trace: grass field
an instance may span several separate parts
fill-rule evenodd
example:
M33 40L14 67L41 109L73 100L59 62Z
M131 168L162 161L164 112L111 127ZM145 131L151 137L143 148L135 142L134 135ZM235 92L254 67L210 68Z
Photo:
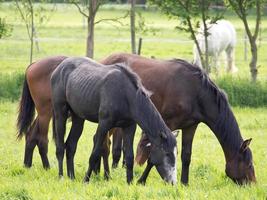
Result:
M267 151L266 145L267 137L266 133L267 131L267 108L252 109L248 108L234 108L241 131L244 138L252 137L253 139L251 146L254 158L254 162L257 179L257 184L241 187L234 184L224 173L224 157L220 146L217 140L210 130L203 123L199 126L193 145L192 161L190 171L190 184L187 188L181 185L175 186L166 185L161 179L158 173L153 169L150 175L146 186L136 185L136 181L140 176L145 167L134 166L134 183L130 186L126 185L125 169L120 167L111 171L112 180L108 181L104 181L103 172L98 176L93 175L89 184L83 184L82 180L88 166L88 160L92 145L92 137L97 125L90 123L86 123L85 129L79 143L75 159L75 163L76 181L70 181L66 176L66 171L64 171L64 180L59 180L57 174L57 163L55 153L55 146L52 140L50 130L49 137L50 141L49 146L49 157L51 165L51 169L47 171L42 169L42 164L37 149L34 155L33 166L30 170L23 168L24 141L16 141L15 136L16 131L15 127L17 103L7 103L0 103L0 113L1 117L0 130L0 199L110 199L199 199L267 199L267 174L266 169L267 161L266 157ZM178 178L180 178L181 162L178 158ZM181 139L179 134L178 139L179 159L180 157L180 145ZM140 130L138 130L135 141L137 144L140 134Z
M86 123L85 129L78 146L75 162L76 181L70 181L66 176L60 181L57 175L57 164L54 145L51 136L51 130L49 134L49 156L51 169L47 171L43 170L40 158L37 149L34 155L33 166L30 170L23 167L24 141L17 141L15 124L17 112L18 102L10 102L6 100L0 103L0 199L112 199L222 199L267 199L267 147L267 106L258 108L234 107L233 109L241 130L243 138L253 138L251 145L257 179L257 184L241 187L234 184L224 173L225 163L222 150L217 140L207 126L200 124L193 145L193 150L190 174L189 186L185 187L180 184L176 186L166 185L161 179L158 173L153 169L146 186L137 185L136 181L140 176L145 167L134 166L134 182L129 187L126 183L126 170L120 167L111 171L111 181L104 181L103 170L99 176L93 175L89 184L83 184L82 180L88 166L88 160L92 145L92 136L96 128L96 124ZM68 5L57 5L56 11L52 13L51 19L38 29L40 52L34 51L34 60L52 55L85 55L85 47L86 30L83 26L83 19L74 6ZM170 19L156 11L141 11L150 30L147 34L138 32L138 37L143 36L143 43L142 54L149 57L153 55L158 58L170 58L177 57L192 60L192 44L185 33L175 30L178 20ZM13 31L11 37L0 40L0 79L8 77L8 81L12 81L13 73L19 74L24 73L25 69L29 63L29 43L24 26L14 8L9 4L0 4L0 17L5 16L7 22L13 25ZM102 23L96 26L95 37L95 59L100 59L114 52L130 52L129 18L123 20L124 26L114 26L109 23ZM248 61L244 61L243 26L239 19L231 13L227 13L225 18L231 21L236 27L238 35L238 42L236 52L236 64L240 72L234 76L241 79L249 77ZM262 24L262 41L259 50L259 79L264 85L267 80L267 18L265 14ZM124 15L125 7L119 9L105 8L98 13L97 18L118 17ZM180 159L181 147L181 135L177 139ZM138 129L135 140L135 148L140 136L140 129ZM178 179L180 178L181 162L178 158ZM15 91L17 84L10 84ZM255 16L250 16L251 23ZM222 76L226 75L222 68Z

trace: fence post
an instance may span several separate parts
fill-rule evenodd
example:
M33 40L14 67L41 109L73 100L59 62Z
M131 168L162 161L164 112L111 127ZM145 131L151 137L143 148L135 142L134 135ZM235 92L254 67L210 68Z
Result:
M138 49L138 55L142 54L141 53L142 42L142 38L139 38Z

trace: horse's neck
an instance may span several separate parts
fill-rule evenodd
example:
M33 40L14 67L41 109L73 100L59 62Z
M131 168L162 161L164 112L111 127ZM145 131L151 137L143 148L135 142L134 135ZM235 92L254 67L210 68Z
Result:
M164 131L166 125L164 123L160 115L149 99L145 99L148 97L141 96L141 101L137 97L135 102L136 108L135 107L134 117L137 123L141 128L147 135L150 141L153 142L156 138L158 135L159 131Z
M219 111L217 115L215 115L213 120L210 120L207 124L211 129L214 133L219 141L224 152L225 157L226 161L229 161L239 150L243 140L241 136L239 128L236 120L229 106L227 106L225 111Z

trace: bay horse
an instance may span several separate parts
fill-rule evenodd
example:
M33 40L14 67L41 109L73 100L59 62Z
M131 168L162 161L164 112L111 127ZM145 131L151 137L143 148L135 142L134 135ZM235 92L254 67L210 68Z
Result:
M168 127L172 130L182 129L182 150L181 155L182 165L181 182L188 185L189 168L191 157L192 143L197 126L201 122L205 123L213 132L217 138L223 150L226 162L225 173L236 183L254 182L256 181L251 150L249 146L251 139L243 140L237 122L229 104L226 96L213 82L202 69L183 60L178 59L168 60L161 60L151 59L135 55L123 53L112 54L100 62L104 64L126 63L133 71L139 75L145 88L152 92L151 100L157 108ZM149 159L145 172L139 180L140 183L145 183L147 175L152 167Z
M227 62L227 72L235 73L239 69L235 66L234 61L234 51L236 44L236 32L234 26L229 21L225 20L218 20L216 23L212 24L208 22L207 24L208 28L208 32L209 34L207 38L208 46L208 50L207 54L211 57L212 64L215 68L218 73L219 67L219 63L218 61L220 56L222 52L226 52ZM204 26L202 25L199 30L199 32L196 37L200 47L202 53L205 54L206 49L205 46ZM195 44L194 46L193 52L194 56L194 63L199 66L202 67L201 61L198 50L197 49Z
M133 145L134 136L137 124L146 132L147 136L153 145L151 149L150 163L155 166L163 180L173 184L176 184L176 140L170 130L166 125L154 105L151 101L146 90L144 89L138 76L123 64L117 64L105 66L85 57L70 57L61 62L52 74L51 78L52 100L54 127L54 131L56 147L56 153L59 169L59 176L63 176L63 158L66 147L67 167L68 174L70 178L74 178L74 169L73 160L79 138L82 132L84 121L86 120L98 123L97 131L94 136L94 146L89 161L89 167L84 179L85 183L89 181L92 171L97 167L95 163L99 163L103 150L103 144L110 129L116 127L121 127L123 130L123 136L125 157L127 172L127 183L131 183L133 178L133 164L134 160ZM66 127L66 122L70 111L72 118L72 125L65 145L64 138ZM108 163L104 163L106 178L109 176Z
M17 120L18 138L22 138L25 133L25 147L24 162L24 166L28 167L32 167L32 162L33 152L37 144L39 151L42 160L43 166L46 169L50 167L49 161L47 157L48 147L48 133L49 123L51 119L52 115L51 100L51 89L50 82L51 74L62 61L68 57L64 56L55 56L53 57L49 57L35 62L30 65L27 69L25 73L25 77L19 108ZM37 115L34 120L35 114L35 109L36 107Z
M49 161L47 156L48 148L48 130L50 121L52 116L51 99L51 90L50 81L52 72L54 71L61 62L67 58L66 56L52 56L37 61L29 65L25 73L25 78L23 86L22 94L20 100L18 115L17 120L18 138L21 139L25 134L25 142L24 165L26 167L31 167L32 163L33 153L36 146L38 146L39 152L42 162L44 168L47 169L50 167ZM118 137L114 132L114 141L113 145L116 149L118 146L116 141L120 142L120 137L122 137L122 134L118 134ZM107 140L104 145L106 150L109 151L109 140ZM113 150L113 152L120 153L120 148L119 151ZM37 112L37 115L35 119L35 108ZM99 169L96 169L95 173L99 172ZM113 131L110 131L110 135L112 135ZM108 154L110 152L105 152Z

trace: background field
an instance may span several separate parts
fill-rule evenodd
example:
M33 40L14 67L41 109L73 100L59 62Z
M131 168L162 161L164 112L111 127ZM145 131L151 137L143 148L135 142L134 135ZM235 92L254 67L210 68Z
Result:
M57 173L57 164L55 154L55 148L51 138L51 130L49 134L49 155L51 167L49 171L44 171L37 150L34 155L33 167L29 169L23 168L24 141L16 141L16 131L15 126L18 103L17 98L19 94L24 72L29 62L29 42L26 34L26 30L17 13L10 4L0 4L0 16L6 16L6 21L13 25L13 31L11 37L0 40L0 153L0 199L135 199L248 199L267 199L267 160L266 156L267 152L266 144L267 138L267 107L266 94L258 91L267 91L258 89L256 93L252 93L252 89L247 86L251 83L244 83L250 76L248 67L249 59L245 62L244 55L243 26L239 19L229 11L225 17L235 25L238 35L238 42L236 52L236 64L240 72L232 77L226 76L223 67L219 78L212 74L212 78L223 86L231 89L230 98L236 94L235 86L242 88L242 97L231 100L234 105L240 105L233 108L236 117L244 138L253 138L251 145L254 158L255 169L258 182L250 186L241 187L234 184L230 179L225 176L224 169L225 162L222 150L216 138L204 124L200 124L194 141L189 186L185 187L179 184L175 187L164 184L157 172L153 170L145 187L136 185L136 181L140 176L145 167L134 166L134 183L130 186L126 185L125 170L121 167L111 172L112 179L108 182L103 180L103 172L98 176L93 176L89 184L83 184L82 179L88 166L88 160L92 145L92 136L96 128L96 124L87 123L82 137L79 143L75 161L76 181L71 181L65 176L63 180L58 180ZM85 55L85 42L86 32L81 15L77 12L76 8L70 5L57 5L57 9L52 14L50 20L38 29L40 52L35 49L34 60L52 55ZM138 37L143 36L142 55L160 58L182 58L192 61L192 43L185 33L175 30L175 26L179 23L177 19L170 19L155 10L140 10L150 31L144 33L138 32ZM98 60L114 52L130 52L129 18L123 20L124 26L114 26L109 23L102 23L96 26L95 59ZM262 39L259 51L259 83L262 88L267 88L267 19L265 14L263 18L261 34ZM98 14L97 18L117 17L125 14L126 7L105 6ZM242 98L246 102L248 98L253 102L262 101L257 105L242 104ZM178 179L180 178L181 162L178 158ZM137 144L141 131L137 130L135 142ZM181 138L179 134L178 140L179 158ZM248 105L252 107L238 107ZM255 17L251 14L251 20Z

